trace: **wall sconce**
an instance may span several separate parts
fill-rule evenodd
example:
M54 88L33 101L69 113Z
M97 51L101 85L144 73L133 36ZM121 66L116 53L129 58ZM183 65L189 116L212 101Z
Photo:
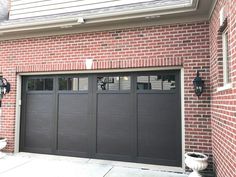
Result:
M202 94L203 90L204 82L200 76L199 78L199 71L197 71L197 76L194 78L193 83L195 92L198 97Z
M4 94L5 96L5 94L10 92L10 83L7 81L8 80L4 78L0 78L0 99L4 98L3 97Z

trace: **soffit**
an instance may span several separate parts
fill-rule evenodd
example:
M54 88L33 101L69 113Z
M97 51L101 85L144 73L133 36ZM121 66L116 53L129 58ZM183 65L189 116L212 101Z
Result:
M0 40L6 39L9 37L13 38L19 34L19 36L26 36L26 34L30 34L34 35L39 34L49 35L56 34L63 34L80 32L101 30L113 28L117 28L137 26L153 25L157 25L177 23L191 22L196 21L205 21L209 20L210 15L213 8L214 8L215 0L191 0L191 6L173 6L164 8L160 8L149 6L149 8L145 7L137 10L129 11L125 14L124 11L107 13L105 12L99 14L94 12L95 13L90 13L79 16L75 14L66 15L62 16L55 16L52 18L48 19L44 17L40 20L38 18L25 21L27 19L22 19L12 20L0 24ZM78 18L82 18L84 19L84 23L78 23Z

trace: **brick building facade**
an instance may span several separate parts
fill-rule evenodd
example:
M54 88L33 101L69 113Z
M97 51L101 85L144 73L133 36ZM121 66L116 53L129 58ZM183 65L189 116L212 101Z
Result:
M233 0L228 1L218 0L209 21L205 20L198 20L194 22L187 22L158 25L150 25L109 29L68 34L45 36L25 37L17 39L0 39L0 74L6 78L11 84L11 92L5 96L2 102L2 110L0 135L8 139L7 151L12 152L17 151L16 142L17 137L16 132L19 128L17 124L16 115L21 106L16 101L21 93L21 85L19 85L21 78L27 75L46 75L62 73L64 74L86 72L85 59L90 58L94 59L93 68L90 72L122 72L144 70L142 71L169 70L181 70L181 92L183 97L182 104L183 129L184 141L184 152L193 151L201 152L207 154L210 158L210 164L206 172L210 174L214 171L218 177L234 177L236 165L234 159L236 155L235 149L236 145L235 138L235 84L236 38L236 2ZM222 44L219 21L219 12L223 5L227 6L228 12L227 18L228 24L227 24L229 39L230 66L231 88L224 90L223 83ZM198 70L204 82L204 93L199 97L195 95L192 82Z
M235 58L235 33L236 15L235 11L236 3L235 1L225 1L219 0L216 5L210 21L210 66L211 88L212 92L211 101L211 114L212 136L212 145L214 161L216 176L227 176L232 177L236 175L235 168L236 168L235 157L235 151L236 147L235 138L235 113L236 109L235 104ZM222 38L222 34L219 30L219 17L220 9L224 6L227 10L227 27L229 38L229 45L230 67L230 71L231 85L228 89L223 87L223 76L222 69L223 65Z

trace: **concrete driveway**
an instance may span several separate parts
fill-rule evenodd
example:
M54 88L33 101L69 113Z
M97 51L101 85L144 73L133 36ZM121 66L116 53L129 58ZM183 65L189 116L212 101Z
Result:
M84 158L66 157L61 156L45 155L26 153L18 153L16 154L8 155L1 159L0 160L0 176L3 177L187 177L186 174L166 172L155 170L142 169L140 164L139 166L138 163L136 168L132 167L124 166L111 162L110 164L106 162L106 164L101 160L88 159Z

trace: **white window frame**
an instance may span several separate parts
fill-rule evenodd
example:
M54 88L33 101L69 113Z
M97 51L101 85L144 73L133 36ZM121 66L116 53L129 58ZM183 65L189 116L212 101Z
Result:
M231 81L229 71L229 55L228 50L229 48L228 43L229 45L228 40L228 32L226 29L222 34L222 41L223 57L223 83L224 87L226 87L230 85L231 85Z

